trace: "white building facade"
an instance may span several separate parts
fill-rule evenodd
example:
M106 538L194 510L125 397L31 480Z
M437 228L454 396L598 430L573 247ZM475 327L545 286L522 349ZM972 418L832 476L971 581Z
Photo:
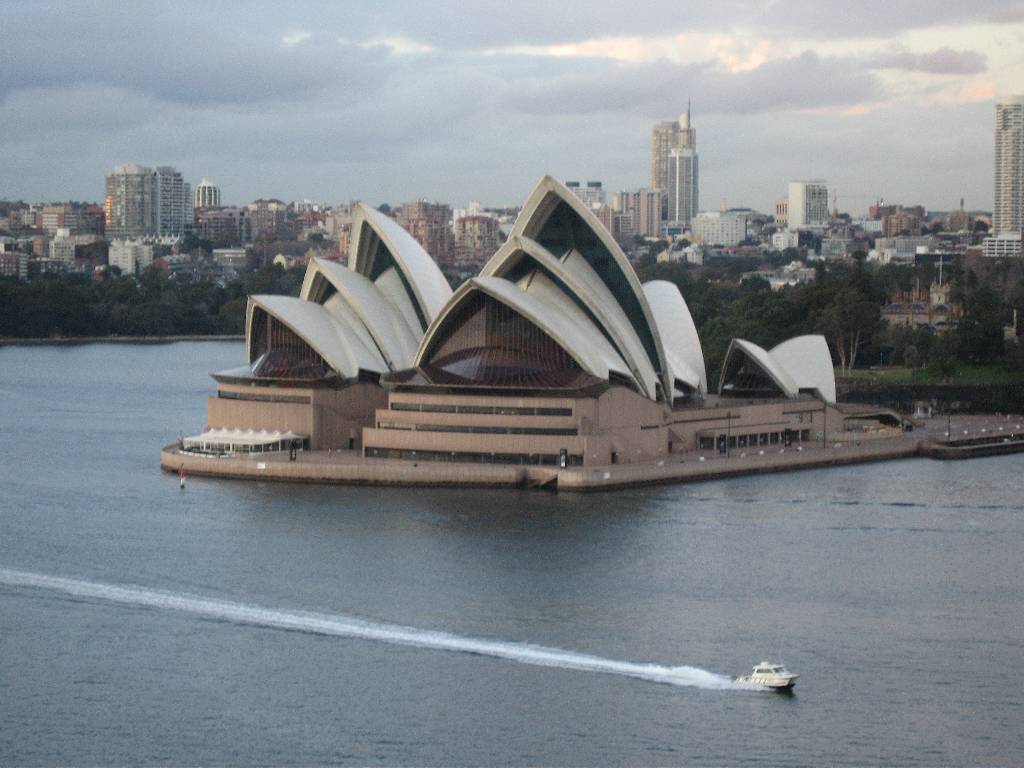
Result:
M691 223L691 230L704 244L729 247L739 245L747 238L747 216L736 212L729 212L705 211L698 214L693 219Z
M123 275L135 275L153 263L153 245L134 240L113 240L110 245L108 255L108 265L112 267L117 266Z
M196 188L194 195L194 208L220 207L221 203L220 189L212 182L204 177Z
M801 229L825 227L829 221L828 192L826 183L822 180L810 180L808 181L790 181L789 188L787 213L788 215L788 228L793 231Z

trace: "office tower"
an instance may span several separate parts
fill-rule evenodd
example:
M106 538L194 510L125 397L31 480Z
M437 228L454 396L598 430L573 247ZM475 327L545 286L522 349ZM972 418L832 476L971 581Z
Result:
M698 211L698 159L695 149L687 147L671 149L669 156L669 165L666 221L685 226L689 224Z
M788 228L795 231L800 229L826 226L830 219L827 186L823 180L813 180L809 181L790 181L787 210L788 220Z
M993 231L994 235L1021 233L1024 228L1024 95L1019 95L996 105L994 186Z
M662 215L665 220L686 226L696 213L699 205L698 178L698 158L696 150L696 133L691 122L689 103L686 112L673 122L663 122L656 125L652 132L651 187L665 191Z
M193 214L193 204L190 184L185 183L180 172L169 166L156 167L157 231L158 236L182 236L191 227Z
M194 208L201 208L218 207L221 205L219 188L206 178L204 177L196 188L194 196Z
M158 227L158 207L156 187L156 175L152 169L135 164L115 165L114 172L106 177L106 189L104 202L105 231L109 238L135 238L156 235Z

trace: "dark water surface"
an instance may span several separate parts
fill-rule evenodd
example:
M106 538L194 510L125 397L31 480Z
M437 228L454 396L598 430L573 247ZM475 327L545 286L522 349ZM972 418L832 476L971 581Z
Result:
M0 764L190 764L681 765L1015 765L1024 758L1024 456L949 463L918 460L594 495L507 491L363 489L190 479L185 491L158 469L159 446L203 427L211 371L237 364L243 355L239 343L0 349ZM641 662L737 675L764 657L780 658L802 675L793 698L721 686L719 677L681 670L679 686L626 676L620 663ZM597 656L604 672L573 669L565 656L536 667L523 642ZM431 629L455 635L455 650L416 647ZM486 639L507 658L466 651L474 639ZM406 646L383 641L392 624L409 628ZM370 637L345 636L355 617ZM203 612L196 597L221 601Z

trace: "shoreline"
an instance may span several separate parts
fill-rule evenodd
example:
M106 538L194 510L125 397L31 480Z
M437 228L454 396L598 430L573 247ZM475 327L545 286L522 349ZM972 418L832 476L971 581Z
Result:
M161 336L105 336L83 337L31 338L0 338L0 347L5 346L71 346L100 343L121 344L160 344L182 342L228 341L244 341L244 334L216 334L214 335L183 335Z

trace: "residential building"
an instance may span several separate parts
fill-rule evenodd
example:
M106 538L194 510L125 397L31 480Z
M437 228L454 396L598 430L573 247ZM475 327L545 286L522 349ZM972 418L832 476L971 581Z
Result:
M17 251L0 251L0 278L14 279L24 281L28 279L29 271L28 269L29 255L25 253Z
M114 172L106 177L106 189L104 201L105 229L108 236L115 239L135 238L156 235L158 227L158 206L156 186L156 175L152 169L135 164L115 165Z
M983 240L982 245L983 253L985 257L993 258L1022 257L1022 236L1019 231L1018 233L1005 233L992 237L988 237Z
M180 237L192 226L193 216L193 200L190 185L184 181L180 172L169 166L158 166L156 170L157 232L158 237Z
M691 228L694 236L700 239L703 244L728 247L738 245L747 238L747 214L731 211L720 212L716 211L705 211L696 215L691 222Z
M274 240L282 239L287 233L287 207L285 203L276 199L265 199L261 198L248 205L249 217L251 231L253 239Z
M118 267L123 275L136 275L153 263L153 245L136 240L117 239L111 242L108 254L108 265L112 267Z
M423 198L415 202L403 205L396 212L396 220L441 266L450 266L452 262L454 240L451 225L451 209L448 204L431 202Z
M504 239L500 228L500 224L495 217L487 215L467 215L456 219L454 223L454 240L455 260L459 262L472 262L481 264L495 253Z
M882 233L884 237L890 238L902 235L915 236L920 234L923 218L923 214L918 213L921 207L905 209L901 206L896 206L894 210L882 216Z
M779 232L774 233L771 238L771 243L773 250L782 251L788 248L799 248L799 233L784 230Z
M211 181L204 177L196 188L194 195L194 209L207 208L215 208L221 206L221 197L219 187L215 186Z
M642 237L656 237L660 235L661 213L665 197L664 192L658 189L641 189L619 192L614 195L612 208L624 217L628 217L630 223L620 222L619 226L620 232L624 233L628 230L631 235L638 235Z
M1024 230L1024 95L1019 95L996 105L995 149L993 226L991 231L993 235L1020 233Z
M75 243L71 236L69 228L59 228L54 235L53 239L49 242L49 258L61 261L69 266L73 267L75 262Z
M71 205L61 204L62 205L43 206L36 216L36 227L43 230L47 234L52 236L60 229L66 229L73 233L77 233L79 228L79 209Z
M826 183L822 180L790 181L787 208L788 228L793 231L810 228L821 228L827 226L830 220L830 214L828 204L828 193Z
M194 213L194 220L193 231L200 238L211 241L215 246L225 246L240 245L252 239L252 232L250 224L249 208L229 207L197 208Z

